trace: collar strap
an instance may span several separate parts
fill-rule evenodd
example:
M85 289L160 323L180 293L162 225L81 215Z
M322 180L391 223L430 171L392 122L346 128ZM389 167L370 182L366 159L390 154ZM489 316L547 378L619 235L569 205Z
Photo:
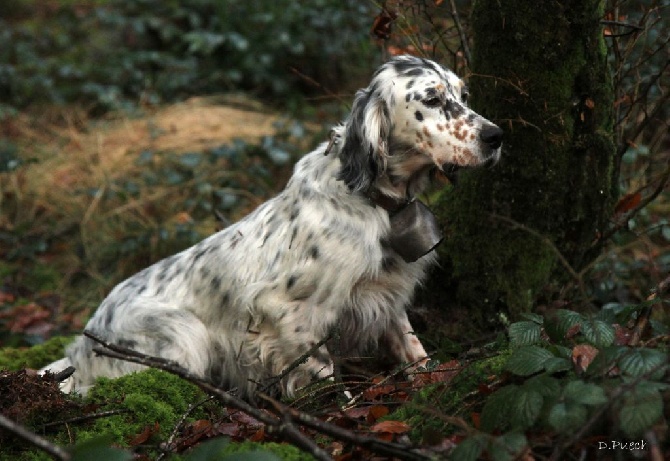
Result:
M379 206L384 209L391 214L395 213L408 204L411 200L404 198L396 198L383 194L377 189L371 189L367 195L370 201L371 205L375 206Z

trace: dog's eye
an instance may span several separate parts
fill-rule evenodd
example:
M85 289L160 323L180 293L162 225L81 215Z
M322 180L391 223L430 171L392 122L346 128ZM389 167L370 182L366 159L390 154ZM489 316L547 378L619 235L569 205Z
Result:
M428 107L438 107L442 104L442 100L438 97L432 97L422 102Z

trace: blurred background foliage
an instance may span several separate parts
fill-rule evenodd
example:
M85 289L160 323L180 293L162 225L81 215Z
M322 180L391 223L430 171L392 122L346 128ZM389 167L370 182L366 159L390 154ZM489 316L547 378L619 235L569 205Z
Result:
M0 97L5 109L24 107L34 103L83 103L96 110L129 109L137 103L156 104L193 95L235 90L243 90L297 110L304 95L322 94L321 88L333 87L365 77L376 52L367 34L373 9L372 3L350 0L315 0L306 4L289 0L269 1L265 0L227 1L134 0L50 1L17 0L0 4ZM313 79L318 85L311 84L303 76Z

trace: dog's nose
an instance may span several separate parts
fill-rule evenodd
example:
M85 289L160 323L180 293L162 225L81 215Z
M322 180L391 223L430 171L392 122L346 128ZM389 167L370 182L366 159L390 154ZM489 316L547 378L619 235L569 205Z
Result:
M479 134L480 139L491 147L491 149L497 149L501 146L502 142L503 134L503 130L495 125L491 124L483 127Z

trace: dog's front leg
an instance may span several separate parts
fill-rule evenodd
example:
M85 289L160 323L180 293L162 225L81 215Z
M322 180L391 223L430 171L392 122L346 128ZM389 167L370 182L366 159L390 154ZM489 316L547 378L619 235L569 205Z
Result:
M393 321L384 335L385 340L388 345L390 354L398 363L405 364L411 364L410 371L426 364L429 359L423 346L414 332L406 314L403 310Z

